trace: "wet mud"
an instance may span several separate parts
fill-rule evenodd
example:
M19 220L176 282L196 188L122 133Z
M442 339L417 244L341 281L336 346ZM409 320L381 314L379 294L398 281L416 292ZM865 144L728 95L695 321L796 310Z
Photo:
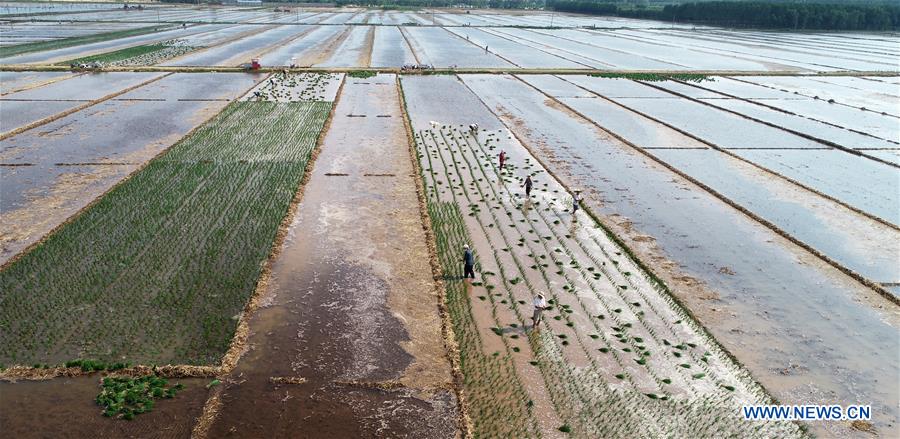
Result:
M393 75L381 75L363 80L347 78L316 162L281 252L274 264L257 312L249 319L250 334L247 351L227 378L207 437L452 437L458 434L456 400L451 385L450 367L441 334L438 305L419 213L415 183ZM348 114L368 116L353 119Z
M100 390L101 375L95 375L72 378L61 378L45 381L23 381L12 383L0 382L0 423L4 437L33 438L188 438L195 422L201 413L208 393L206 386L210 380L200 379L169 379L169 385L181 383L186 387L172 399L157 399L151 412L136 416L132 421L103 417L101 408L94 401Z

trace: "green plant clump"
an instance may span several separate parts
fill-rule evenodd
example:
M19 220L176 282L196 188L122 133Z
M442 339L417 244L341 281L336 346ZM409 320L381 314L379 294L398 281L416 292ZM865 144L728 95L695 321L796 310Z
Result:
M153 409L155 398L172 398L185 387L180 383L173 386L167 386L167 379L152 375L135 378L129 377L107 377L102 380L101 390L96 399L96 403L104 408L103 415L109 417L115 417L127 420L133 419L136 415L149 412Z
M363 79L373 77L377 75L377 72L368 70L353 70L355 71L347 72L347 76L354 78L358 78Z

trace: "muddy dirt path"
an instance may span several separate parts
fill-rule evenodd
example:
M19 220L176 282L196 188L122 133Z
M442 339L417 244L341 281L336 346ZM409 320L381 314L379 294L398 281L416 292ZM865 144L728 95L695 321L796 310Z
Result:
M419 212L414 175L402 119L395 80L391 74L364 79L347 78L333 114L333 120L280 255L273 265L271 278L261 300L262 305L250 321L249 349L225 382L217 415L205 436L212 437L394 437L398 436L449 437L457 435L457 411L449 363L441 335L438 302Z

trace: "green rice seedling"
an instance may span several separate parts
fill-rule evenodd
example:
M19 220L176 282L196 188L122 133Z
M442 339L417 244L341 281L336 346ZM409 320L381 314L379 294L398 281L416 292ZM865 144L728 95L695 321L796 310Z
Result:
M119 417L126 420L131 420L135 415L145 413L153 409L155 398L172 398L185 387L180 384L173 386L167 386L168 380L152 375L137 378L127 377L105 377L101 383L101 391L94 401L104 409L103 415L109 417Z

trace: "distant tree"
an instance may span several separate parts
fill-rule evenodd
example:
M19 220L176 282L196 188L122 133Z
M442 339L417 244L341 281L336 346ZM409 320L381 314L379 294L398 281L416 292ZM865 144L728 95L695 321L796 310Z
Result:
M829 0L834 3L822 3L775 0L761 1L722 1L694 2L644 8L622 2L579 0L548 0L547 6L552 10L600 15L611 15L727 26L784 29L835 30L894 30L900 28L900 4L876 1L871 3L852 3L841 0Z

